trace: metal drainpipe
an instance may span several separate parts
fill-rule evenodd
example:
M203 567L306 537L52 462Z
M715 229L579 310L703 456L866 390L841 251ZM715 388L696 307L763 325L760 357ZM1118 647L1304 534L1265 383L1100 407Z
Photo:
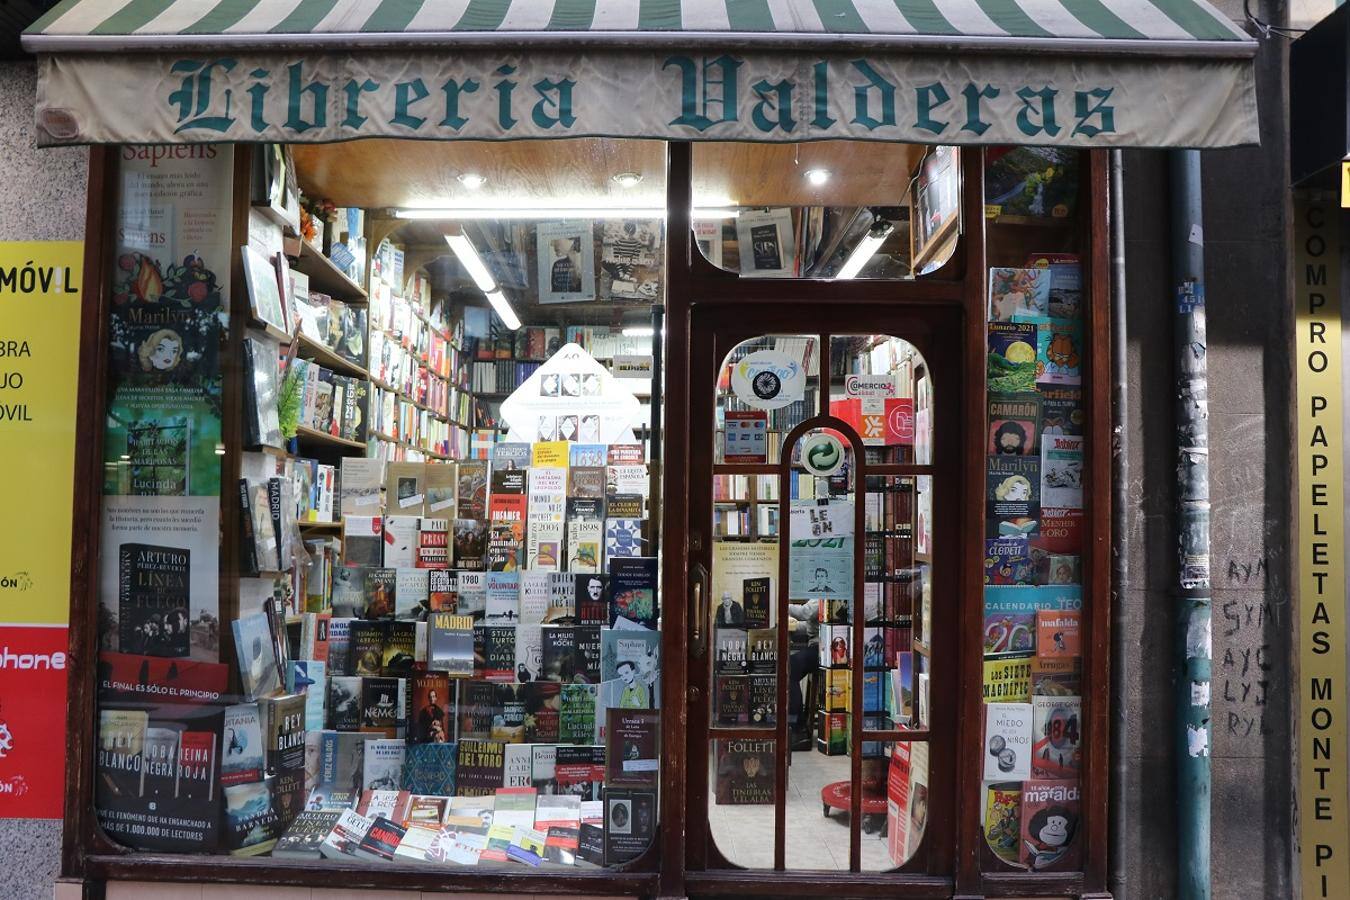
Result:
M1200 155L1195 149L1170 151L1171 226L1176 394L1178 580L1175 751L1177 762L1177 835L1178 897L1182 900L1209 900L1211 893L1210 866L1210 821L1211 791L1210 750L1211 606L1209 560L1210 517L1206 336Z
M1128 873L1125 866L1125 836L1129 821L1129 761L1126 757L1128 658L1125 615L1129 585L1128 514L1130 507L1128 444L1127 324L1123 174L1122 151L1110 150L1109 202L1111 254L1111 297L1113 409L1112 449L1113 479L1112 537L1111 712L1111 749L1109 887L1114 900L1126 900L1129 896Z

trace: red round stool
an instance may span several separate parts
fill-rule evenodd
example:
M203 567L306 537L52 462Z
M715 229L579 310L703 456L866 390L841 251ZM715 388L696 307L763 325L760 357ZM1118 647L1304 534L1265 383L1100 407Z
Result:
M887 801L884 794L871 794L864 792L862 799L862 810L863 814L862 827L864 833L884 832L886 824ZM851 781L844 780L825 785L821 790L821 797L824 815L829 817L831 810L851 811Z

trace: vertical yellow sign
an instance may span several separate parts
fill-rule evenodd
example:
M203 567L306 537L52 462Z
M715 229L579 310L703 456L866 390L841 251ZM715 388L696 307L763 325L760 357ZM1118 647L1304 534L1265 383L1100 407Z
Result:
M0 242L0 509L0 623L62 625L68 622L76 392L79 360L80 301L83 247L80 242Z
M1344 472L1339 205L1333 192L1296 195L1294 272L1296 315L1295 361L1297 402L1299 671L1298 676L1298 734L1299 752L1298 815L1303 900L1346 897L1350 890L1350 817L1347 812L1347 768L1346 619L1344 539Z

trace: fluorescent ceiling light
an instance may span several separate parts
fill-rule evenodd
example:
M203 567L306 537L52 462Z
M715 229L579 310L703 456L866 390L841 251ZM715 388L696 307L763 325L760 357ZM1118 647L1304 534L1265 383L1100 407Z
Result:
M516 330L521 327L521 323L502 291L496 290L486 294L488 300L506 327L511 330Z
M585 206L563 207L481 207L462 206L450 208L435 208L395 209L395 218L417 220L485 220L586 218L597 219L664 219L666 215L665 207L591 207ZM736 218L740 210L720 207L692 209L692 219L705 220Z
M476 190L481 187L486 183L487 179L480 174L474 173L462 173L456 177L465 187L471 190Z
M814 186L822 186L829 181L831 174L828 170L821 168L813 168L805 171L804 175L810 184Z
M893 226L888 222L881 221L874 225L854 249L852 253L837 274L835 279L854 279L858 273L876 252L893 231Z
M643 176L635 172L622 172L611 176L612 180L617 184L625 189L634 187L643 180Z
M446 241L479 289L486 293L496 290L497 286L494 279L477 253L471 241L463 234L446 235Z
M655 333L654 329L649 326L634 326L632 327L626 327L622 329L622 335L626 337L653 337Z

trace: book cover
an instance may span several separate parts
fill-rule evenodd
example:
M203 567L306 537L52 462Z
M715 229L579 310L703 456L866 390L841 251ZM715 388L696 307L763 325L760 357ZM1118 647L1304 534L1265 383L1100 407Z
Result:
M560 696L560 716L558 740L564 744L580 745L593 743L596 738L596 714L597 690L594 684L569 683L562 685Z
M1035 393L1019 393L1015 394L991 394L987 397L989 437L987 455L1034 455L1038 453L1038 432L1042 411L1042 401L1040 395Z
M488 526L485 520L456 518L453 525L454 540L453 553L456 566L461 569L473 571L481 571L485 569L488 537Z
M747 632L734 628L718 628L715 632L715 672L720 675L742 675L748 671L747 647Z
M390 569L415 567L420 530L421 517L417 515L386 515L383 521L383 540L382 565ZM392 607L389 614L392 615Z
M576 637L575 626L565 625L541 625L542 643L542 671L539 677L543 680L555 682L571 682L575 673L576 653Z
M392 462L385 463L385 494L384 505L386 513L391 516L421 516L425 503L425 490L424 483L426 468L425 463L415 462Z
M1030 702L1031 664L1033 658L1029 656L999 657L985 660L983 664L983 698L985 702L1026 703Z
M1038 344L1037 325L1033 323L995 322L988 323L987 390L990 394L1028 393L1036 391L1038 363L1037 352Z
M1008 781L1025 780L1031 777L1031 761L1033 718L1032 704L1023 702L990 702L985 704L984 744L985 749L983 778L987 781Z
M407 621L382 622L386 626L381 661L381 673L387 676L405 677L411 674L414 667L417 650L417 639L419 623Z
M457 493L456 498L457 516L462 519L479 520L487 520L488 478L488 462L479 460L461 460L457 466Z
M351 622L349 628L349 659L352 674L361 676L380 675L382 669L387 628L385 622L358 619Z
M223 835L225 845L232 855L249 856L267 853L274 847L282 828L279 816L273 805L272 788L269 780L229 785L223 788L225 811Z
M510 682L515 680L516 649L516 627L509 625L477 625L474 629L474 677L497 682Z
M596 625L574 626L575 652L572 680L588 684L598 684L601 680L602 658L603 652L602 639L603 627Z
M1047 658L1072 659L1081 656L1081 614L1075 610L1038 610L1035 614L1036 652L1038 657Z
M990 321L1009 322L1049 316L1051 274L1049 269L1034 268L991 267L989 271L988 308Z
M1033 696L1043 696L1062 697L1080 695L1081 689L1081 659L1077 657L1068 658L1038 656L1031 659L1031 692Z
M1021 785L1017 781L987 784L985 789L986 799L983 823L985 838L989 848L1000 860L1013 865L1020 865L1021 836L1020 832L1021 814Z
M624 786L649 787L655 789L658 780L659 759L660 715L657 710L620 708L607 710L606 729L606 785L615 787Z
M604 799L605 812L604 833L604 865L612 866L635 859L644 852L654 839L656 826L656 796L653 790L606 789Z
M749 680L747 676L729 675L717 675L715 679L715 723L724 726L738 726L749 723Z
M519 573L519 621L528 624L538 624L546 622L552 599L553 576L560 573L545 571L525 571Z
M749 724L753 727L768 727L776 724L776 713L778 701L776 675L752 675L748 677L749 687Z
M462 797L491 797L503 786L505 744L497 741L461 740L457 744L456 782L457 794Z
M987 461L986 480L986 538L1034 536L1038 533L1041 502L1041 458L1033 456L990 456Z
M274 640L268 616L262 612L234 620L232 627L243 692L252 700L278 693L282 687Z
M395 606L394 615L396 619L411 621L425 621L429 608L430 569L415 567L402 567L395 570Z
M387 738L395 738L399 729L404 723L402 679L389 677L363 677L362 682L362 732L382 735Z
M607 623L612 627L620 620L655 630L658 614L656 598L657 594L658 560L654 557L633 557L609 558L608 565L609 614Z
M329 679L328 696L331 723L334 730L350 732L359 730L361 724L362 680L361 676L334 676Z
M774 804L775 758L773 741L756 739L730 739L716 741L715 801L719 805Z
M607 518L605 524L605 557L607 561L620 557L638 557L643 555L644 543L642 536L642 518Z
M381 495L383 480L383 460L363 457L343 457L341 461L341 490L340 511L344 517L350 516L372 518L381 516L383 511Z
M486 604L485 619L487 623L501 625L517 623L520 619L519 609L520 575L519 571L489 571L486 576Z
M363 790L384 791L397 791L401 789L403 770L406 758L407 744L401 739L374 739L365 741L362 783Z
M339 813L339 817L331 832L326 836L320 846L320 853L323 858L332 859L350 859L355 857L356 850L374 823L374 819L362 815L351 809L344 809Z
M366 833L356 845L355 855L360 858L382 861L392 861L399 845L407 831L402 825L382 816L376 816Z
M301 693L265 699L259 702L260 718L266 723L264 760L266 773L271 776L283 772L303 771L305 759L305 697Z
M380 567L383 563L383 516L343 516L343 562L347 566Z
M123 543L118 548L118 607L119 651L126 653L165 657L186 657L192 651L189 631L191 552L187 549L138 543Z
M606 774L606 748L601 745L564 745L556 747L554 763L554 780L558 794L576 796L584 802L601 800Z
M1016 656L1025 657L1035 649L1036 625L1034 613L995 613L984 618L984 631L983 650L986 657L997 656Z
M1082 475L1084 437L1075 435L1049 435L1044 437L1041 449L1040 486L1040 502L1043 506L1057 508L1081 508L1083 504Z
M771 615L770 578L766 576L741 579L742 588L741 593L744 621L746 629L768 628L772 620Z
M275 858L321 859L320 847L336 825L342 813L336 810L304 810L298 814L278 840L270 855Z
M659 706L660 646L660 633L643 629L602 629L601 634L601 681L618 686L618 695L611 705L631 709L653 709ZM739 632L743 640L745 632Z
M1034 585L1036 578L1036 571L1028 538L1019 536L986 539L985 544L984 573L984 584L989 585Z
M763 627L751 629L746 633L748 662L747 671L754 674L776 674L778 637L775 629Z
M453 707L453 699L449 677L445 672L432 671L412 673L411 680L412 703L407 731L409 742L413 744L435 743L443 744L449 741L453 733L450 717ZM428 791L417 791L421 793L435 793ZM471 638L472 633L465 632Z
M433 613L428 619L428 669L447 673L450 677L468 678L474 675L474 630L472 617L467 615L453 615L445 613Z
M537 745L556 743L559 738L561 707L561 684L557 683L535 681L519 686L519 692L523 697L525 708L523 741Z
M1081 698L1076 696L1033 696L1033 737L1031 767L1032 777L1054 779L1077 779L1081 768L1082 729L1081 724Z
M545 626L520 624L515 627L515 655L514 680L521 683L533 681L543 674L543 645L542 628Z
M573 608L577 623L583 625L609 625L608 576L601 574L578 574L573 576L574 594Z
M571 443L569 447L569 466L574 470L581 467L604 467L607 463L607 447L603 444L595 444Z
M506 742L504 751L503 774L503 786L508 789L515 788L531 788L533 749L530 745L517 742ZM500 812L501 795L499 791L498 798L498 811ZM523 713L520 717L523 729Z
M1082 321L1069 319L1046 319L1038 324L1038 334L1036 363L1036 383L1041 384L1064 385L1077 385L1081 383L1082 333Z
M1041 403L1041 413L1040 430L1043 438L1049 435L1083 435L1085 417L1082 407L1081 388L1077 386L1042 384L1038 386Z
M1081 865L1081 848L1077 836L1081 813L1080 789L1076 781L1048 780L1029 780L1022 783L1021 804L1021 863L1034 872L1077 870Z
M600 571L604 548L604 523L603 519L581 518L570 518L566 523L566 570L575 573L591 573Z
M364 747L369 735L356 732L324 731L320 742L319 789L327 792L331 798L340 795L354 798L360 794L364 768Z

